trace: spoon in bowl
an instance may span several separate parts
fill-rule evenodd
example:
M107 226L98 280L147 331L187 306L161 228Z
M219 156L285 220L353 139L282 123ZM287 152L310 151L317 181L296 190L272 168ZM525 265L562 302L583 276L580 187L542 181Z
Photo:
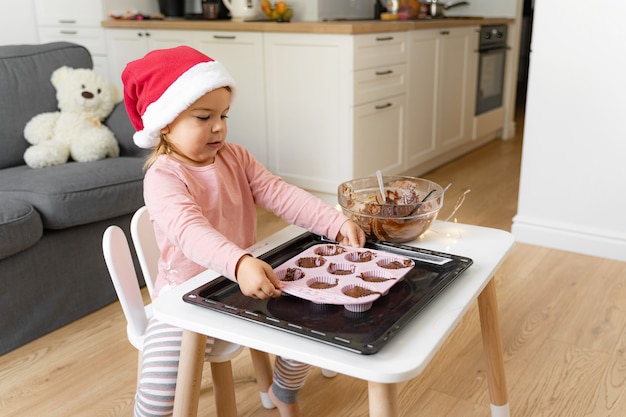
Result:
M377 169L376 173L380 194L381 199L380 197L379 203L381 204L385 204L386 202L386 198L383 180L381 171Z
M418 203L416 205L413 209L409 214L408 216L410 216L414 214L422 205L422 204L437 190L433 189ZM452 184L450 183L442 190L443 191L439 194L442 195L449 189Z

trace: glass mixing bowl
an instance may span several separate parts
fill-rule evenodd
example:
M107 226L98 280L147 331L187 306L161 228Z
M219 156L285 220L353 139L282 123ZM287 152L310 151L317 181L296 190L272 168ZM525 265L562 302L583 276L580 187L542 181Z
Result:
M412 241L428 230L431 224L436 218L443 204L444 196L444 190L439 184L422 178L399 176L382 176L386 199L382 199L377 178L373 176L356 179L342 183L338 188L338 201L343 211L347 216L361 227L369 238L381 241L400 243Z

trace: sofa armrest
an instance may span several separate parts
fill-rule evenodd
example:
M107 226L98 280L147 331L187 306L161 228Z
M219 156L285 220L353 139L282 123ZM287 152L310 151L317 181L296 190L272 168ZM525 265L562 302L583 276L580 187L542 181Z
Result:
M24 201L11 199L4 196L0 201L0 260L11 256L36 244L41 238L43 234L43 229L42 220L39 214L32 205Z

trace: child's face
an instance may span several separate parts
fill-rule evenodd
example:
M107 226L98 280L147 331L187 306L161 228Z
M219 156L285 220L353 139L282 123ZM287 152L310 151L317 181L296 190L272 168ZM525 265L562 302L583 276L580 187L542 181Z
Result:
M216 155L225 142L227 131L226 117L229 110L231 93L227 88L219 88L205 94L184 111L172 122L160 131L166 135L173 150L172 156L187 164L194 166L203 166L213 163Z

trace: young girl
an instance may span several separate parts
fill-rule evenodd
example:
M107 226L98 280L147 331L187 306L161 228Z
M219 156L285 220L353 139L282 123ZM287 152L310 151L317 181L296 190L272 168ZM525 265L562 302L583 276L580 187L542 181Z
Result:
M237 282L243 294L260 299L281 296L281 284L268 264L248 254L245 249L256 242L256 204L272 211L286 221L334 239L343 244L362 248L366 236L359 227L339 212L308 193L283 181L269 172L244 147L226 142L227 128L226 120L236 89L234 80L220 63L191 48L183 47L152 51L143 58L128 64L122 75L125 103L129 117L135 128L134 141L139 147L154 149L146 164L147 168L144 183L144 197L161 253L153 298L207 269L212 269ZM169 415L172 411L182 331L152 318L148 327L143 354L143 362L135 406L135 416ZM310 366L277 356L274 371L274 380L268 394L283 417L300 416L297 395L309 372ZM208 337L206 353L210 354L215 339Z

